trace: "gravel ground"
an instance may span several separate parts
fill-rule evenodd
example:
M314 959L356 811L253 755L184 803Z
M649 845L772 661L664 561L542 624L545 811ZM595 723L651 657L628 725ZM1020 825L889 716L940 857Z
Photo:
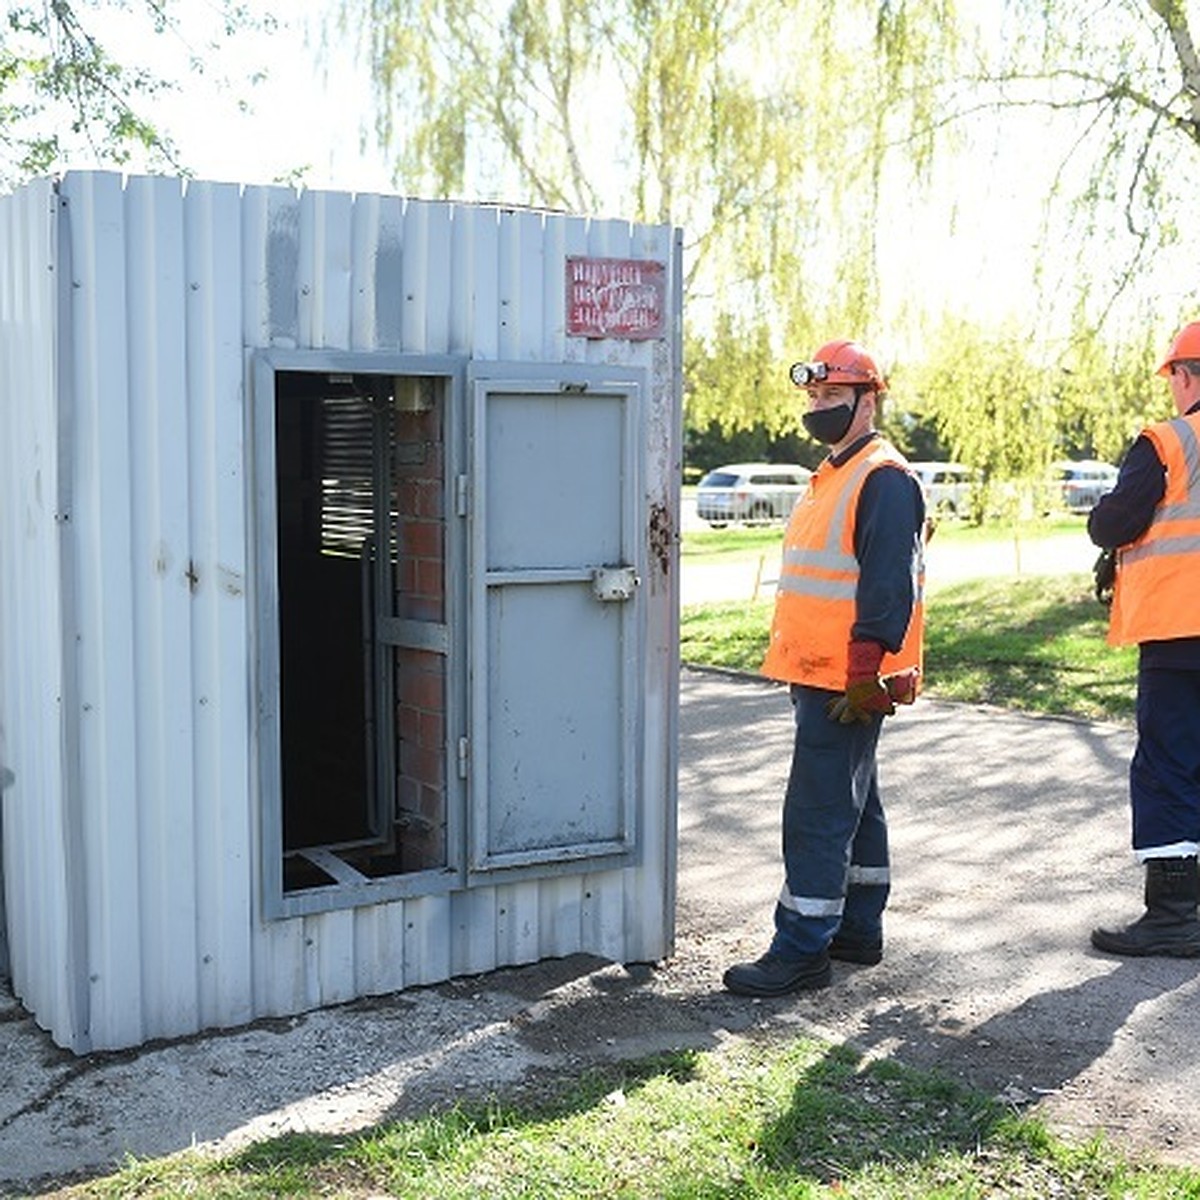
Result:
M779 881L778 815L790 744L790 715L784 691L758 680L685 670L682 685L678 928L675 954L663 963L620 965L577 956L231 1031L78 1060L55 1048L7 993L0 992L0 1195L41 1194L63 1181L109 1173L127 1153L155 1157L194 1145L219 1153L290 1130L349 1132L468 1096L541 1087L594 1063L683 1047L712 1048L739 1036L815 1034L952 1076L1026 1109L1035 1109L1067 1137L1102 1131L1133 1154L1182 1163L1200 1160L1200 1051L1192 1034L1200 991L1200 964L1170 960L1118 961L1093 953L1086 938L1092 923L1137 913L1141 879L1129 853L1124 775L1134 736L1128 727L1032 717L924 700L889 721L881 746L881 780L892 827L895 878L884 962L873 969L836 965L834 986L817 994L749 1002L720 989L723 967L764 949Z

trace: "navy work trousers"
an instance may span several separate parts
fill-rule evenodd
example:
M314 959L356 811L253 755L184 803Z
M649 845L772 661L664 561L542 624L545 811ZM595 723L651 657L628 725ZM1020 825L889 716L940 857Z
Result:
M828 717L826 707L838 693L793 684L791 691L796 727L792 762L783 809L783 851L786 879L776 910L772 952L790 958L815 954L826 948L837 930L857 940L874 941L882 937L882 917L890 887L887 829L877 783L876 750L883 717L875 716L868 723L841 724Z
M1139 666L1136 713L1138 741L1129 769L1134 851L1152 851L1158 847L1174 848L1175 855L1184 855L1179 844L1200 843L1200 671Z

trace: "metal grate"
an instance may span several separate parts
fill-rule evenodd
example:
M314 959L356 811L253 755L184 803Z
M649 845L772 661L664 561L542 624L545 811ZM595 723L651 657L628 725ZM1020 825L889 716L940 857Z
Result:
M358 558L364 543L373 534L373 433L374 425L373 404L369 398L351 397L324 397L321 402L321 477L320 542L322 555Z

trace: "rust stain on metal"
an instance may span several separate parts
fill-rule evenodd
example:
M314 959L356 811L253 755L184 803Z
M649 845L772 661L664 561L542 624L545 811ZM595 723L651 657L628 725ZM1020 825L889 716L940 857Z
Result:
M676 537L670 512L666 505L660 502L651 504L648 529L650 552L657 560L664 576L669 574Z

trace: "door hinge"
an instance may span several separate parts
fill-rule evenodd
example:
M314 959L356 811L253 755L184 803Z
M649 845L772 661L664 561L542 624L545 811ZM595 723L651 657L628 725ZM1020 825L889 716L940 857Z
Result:
M458 474L455 481L455 506L457 517L467 517L469 510L469 477L465 474Z
M469 738L464 736L459 738L458 743L458 751L457 755L458 763L458 775L460 779L466 780L468 776L468 772L470 752Z

